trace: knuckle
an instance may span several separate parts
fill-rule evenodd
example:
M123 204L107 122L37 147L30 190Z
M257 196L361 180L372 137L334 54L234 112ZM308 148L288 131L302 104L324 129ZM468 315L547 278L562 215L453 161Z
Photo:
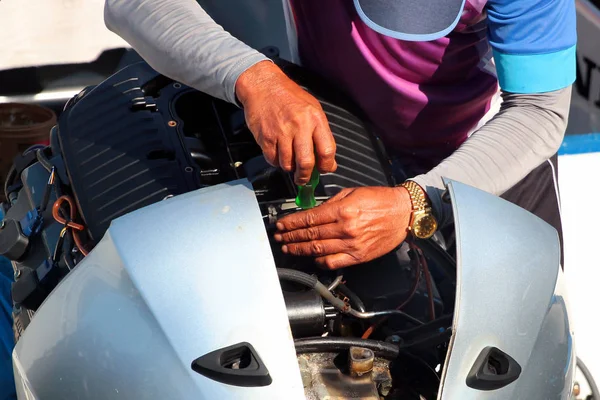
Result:
M340 209L340 215L342 219L348 220L352 220L358 217L360 213L360 211L357 207L353 206L345 206Z
M307 229L306 234L308 240L314 240L318 238L319 234L318 228L314 227L312 227Z
M307 213L305 217L305 221L306 225L311 226L316 225L316 218L314 214L315 213Z
M344 234L349 237L353 237L357 236L357 224L352 221L348 221L350 222L344 224L342 229Z
M321 121L321 123L324 119L326 122L326 117L320 105L316 106L314 106L310 107L310 116L317 121Z
M267 151L265 152L264 153L264 157L267 162L272 165L275 165L276 161L276 154L273 152Z
M326 258L323 263L325 267L326 268L330 270L336 269L336 265L335 261L334 261L330 258Z
M274 148L276 143L276 139L274 135L266 134L262 134L259 139L259 141L263 148L267 149L268 148Z
M287 232L289 233L284 233L282 236L283 241L286 242L292 242L296 241L296 236L294 232Z
M318 242L313 242L315 241L311 242L310 247L312 254L316 255L320 255L324 253L323 252L324 249L322 244Z
M335 145L329 145L322 149L322 151L320 153L321 157L326 158L333 158L336 152L336 150Z
M353 238L354 239L349 239L343 240L345 247L348 251L353 252L358 250L360 246L358 244L357 240Z
M301 170L308 170L312 169L314 163L310 158L306 157L302 158L303 159L298 160L298 168Z

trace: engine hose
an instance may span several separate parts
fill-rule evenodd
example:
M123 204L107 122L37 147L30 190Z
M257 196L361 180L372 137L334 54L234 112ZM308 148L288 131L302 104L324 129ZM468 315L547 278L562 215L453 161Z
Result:
M326 300L333 306L342 312L350 315L356 318L363 319L369 319L389 315L395 315L400 316L418 325L422 325L423 322L399 310L388 310L365 312L360 312L351 308L351 306L335 296L329 291L327 287L320 282L317 278L303 272L291 269L277 268L279 279L297 282L315 290Z
M365 312L366 310L364 304L360 298L344 284L340 283L337 287L338 290L348 298L354 308L361 312Z
M4 184L4 194L6 199L9 199L9 195L8 190L16 176L16 172L14 164L12 165L11 165L6 177Z
M423 322L407 314L400 310L395 309L378 311L363 312L359 312L355 310L351 309L348 312L348 314L360 319L370 319L379 317L390 316L395 315L400 316L409 321L417 325L423 325Z
M303 272L291 269L281 268L277 268L279 279L295 282L316 290L321 296L332 304L336 308L337 308L343 312L347 312L350 308L348 304L333 295L326 286L319 282L316 277Z
M591 392L591 399L596 400L600 400L600 392L597 386L595 381L592 376L591 373L585 364L581 360L578 356L576 359L576 365L580 370L584 376L587 382Z
M301 284L310 288L315 288L318 281L316 277L297 270L282 268L278 268L277 271L279 279L289 281L295 282Z
M295 340L294 344L297 354L326 352L337 352L347 350L351 347L360 347L372 350L376 356L391 360L396 359L400 352L399 346L394 344L381 341L360 339L361 338L341 337L316 337L314 338L304 338Z
M14 163L12 163L6 177L4 187L4 194L6 199L9 199L8 187L12 185L14 180L19 177L16 176L16 171ZM32 151L36 151L36 156L38 151L44 150L46 146L39 144L35 144L26 149L22 154L22 156Z
M53 166L48 159L44 153L44 149L39 149L41 150L37 150L36 155L37 158L40 163L48 172L52 171Z

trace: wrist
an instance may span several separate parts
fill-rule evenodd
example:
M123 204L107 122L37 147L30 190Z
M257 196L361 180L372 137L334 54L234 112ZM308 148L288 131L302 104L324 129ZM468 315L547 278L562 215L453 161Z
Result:
M408 223L408 228L415 237L422 239L426 239L432 236L438 229L438 223L433 213L433 208L425 190L418 184L415 181L407 180L399 186L408 192L410 207L410 219Z
M404 231L404 232L408 231L412 212L412 204L409 192L406 188L401 186L398 186L393 188L396 193L397 197L397 202L399 209L398 213L399 217L398 221L400 230Z
M269 60L265 60L255 64L242 73L237 80L235 86L235 90L236 96L242 105L245 105L249 99L253 97L254 94L261 90L263 90L270 85L272 80L275 79L280 78L281 74L285 76L279 67Z

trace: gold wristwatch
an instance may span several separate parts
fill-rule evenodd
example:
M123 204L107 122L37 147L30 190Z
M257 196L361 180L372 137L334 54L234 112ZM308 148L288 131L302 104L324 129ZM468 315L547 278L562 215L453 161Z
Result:
M399 185L400 186L406 188L410 196L412 207L412 211L409 223L408 229L414 237L421 239L427 239L434 235L438 227L438 223L434 216L430 205L423 189L416 183L412 181L407 181Z

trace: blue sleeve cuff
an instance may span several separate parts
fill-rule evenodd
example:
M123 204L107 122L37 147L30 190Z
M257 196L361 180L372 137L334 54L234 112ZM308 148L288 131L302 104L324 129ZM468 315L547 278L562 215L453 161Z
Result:
M576 73L576 45L563 50L545 54L524 55L520 54L507 54L494 50L494 58L500 86L504 91L519 94L530 94L548 92L562 89L571 85L575 81Z

